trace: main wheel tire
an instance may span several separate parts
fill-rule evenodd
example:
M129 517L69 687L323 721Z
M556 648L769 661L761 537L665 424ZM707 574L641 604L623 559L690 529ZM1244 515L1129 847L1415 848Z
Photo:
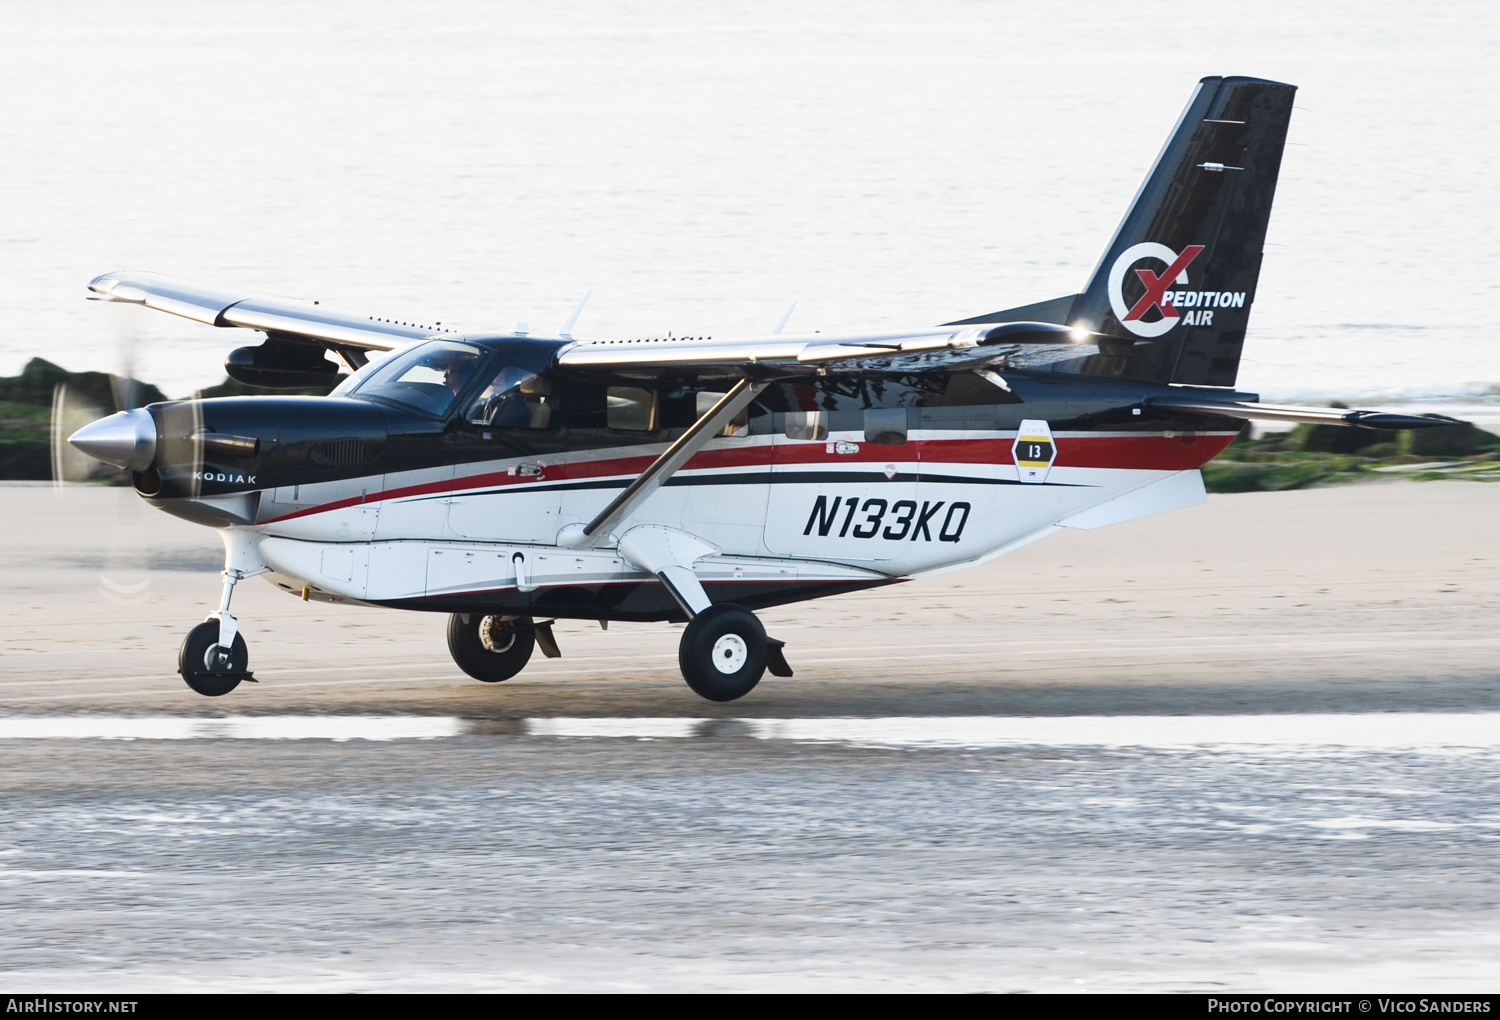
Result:
M527 664L533 653L536 640L531 618L510 619L476 614L452 614L448 625L447 638L451 654L456 664L471 677L486 683L502 682L518 674Z
M235 689L248 669L248 650L242 635L236 634L227 659L221 655L219 642L220 624L215 620L209 620L194 627L185 638L179 653L179 673L190 688L201 695L212 697L222 696Z
M729 702L744 696L758 684L766 668L768 647L765 629L752 611L730 604L712 605L695 617L688 625L682 637L679 649L679 663L684 678L693 691L706 699L718 702Z

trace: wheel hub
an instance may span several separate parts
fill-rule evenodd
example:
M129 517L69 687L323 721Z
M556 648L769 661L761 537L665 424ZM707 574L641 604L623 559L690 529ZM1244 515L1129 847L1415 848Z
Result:
M491 616L482 620L479 629L479 641L486 651L499 654L509 651L516 643L516 630L512 622Z
M711 657L714 667L720 672L727 675L735 674L744 667L749 655L748 645L742 637L733 633L720 636L714 643Z

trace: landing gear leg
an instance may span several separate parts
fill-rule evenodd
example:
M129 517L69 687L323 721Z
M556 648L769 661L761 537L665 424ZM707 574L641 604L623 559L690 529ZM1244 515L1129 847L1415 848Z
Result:
M246 575L237 570L226 570L220 609L190 631L182 645L179 654L179 673L190 688L202 695L213 697L221 696L235 689L242 680L255 680L248 670L248 651L243 636L238 633L237 620L228 611L235 584Z
M730 603L712 604L691 564L720 550L691 534L656 525L641 525L626 532L617 542L621 556L634 567L653 573L690 620L679 645L679 664L686 682L700 697L719 702L734 701L756 687L768 666L775 676L793 675L783 652L784 642L768 638L762 624L749 609ZM662 464L680 451L676 445L656 463ZM613 506L594 522L607 522L615 510ZM742 391L747 383L736 385L736 391ZM700 424L713 416L712 411Z
M237 529L226 529L223 533L226 550L226 565L221 575L224 581L219 609L189 632L179 651L179 673L190 688L205 696L216 697L229 693L245 680L254 681L254 677L248 670L248 653L246 643L238 631L237 620L229 611L234 588L238 581L267 572L269 568L259 559L255 549L255 536Z

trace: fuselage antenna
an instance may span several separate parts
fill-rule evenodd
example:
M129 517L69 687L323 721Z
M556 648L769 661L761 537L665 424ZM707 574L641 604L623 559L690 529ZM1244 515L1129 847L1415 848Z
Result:
M578 304L559 329L558 334L565 339L572 340L572 330L593 293L591 288L585 294Z
M780 335L788 322L796 306L796 302L792 302L771 332L771 335Z

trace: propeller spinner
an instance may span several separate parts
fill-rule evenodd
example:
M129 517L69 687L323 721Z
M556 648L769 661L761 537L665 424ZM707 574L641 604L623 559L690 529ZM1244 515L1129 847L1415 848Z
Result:
M135 471L143 471L150 467L155 454L157 435L156 425L150 413L143 408L134 408L94 421L73 433L68 439L70 445L89 456L113 465Z

